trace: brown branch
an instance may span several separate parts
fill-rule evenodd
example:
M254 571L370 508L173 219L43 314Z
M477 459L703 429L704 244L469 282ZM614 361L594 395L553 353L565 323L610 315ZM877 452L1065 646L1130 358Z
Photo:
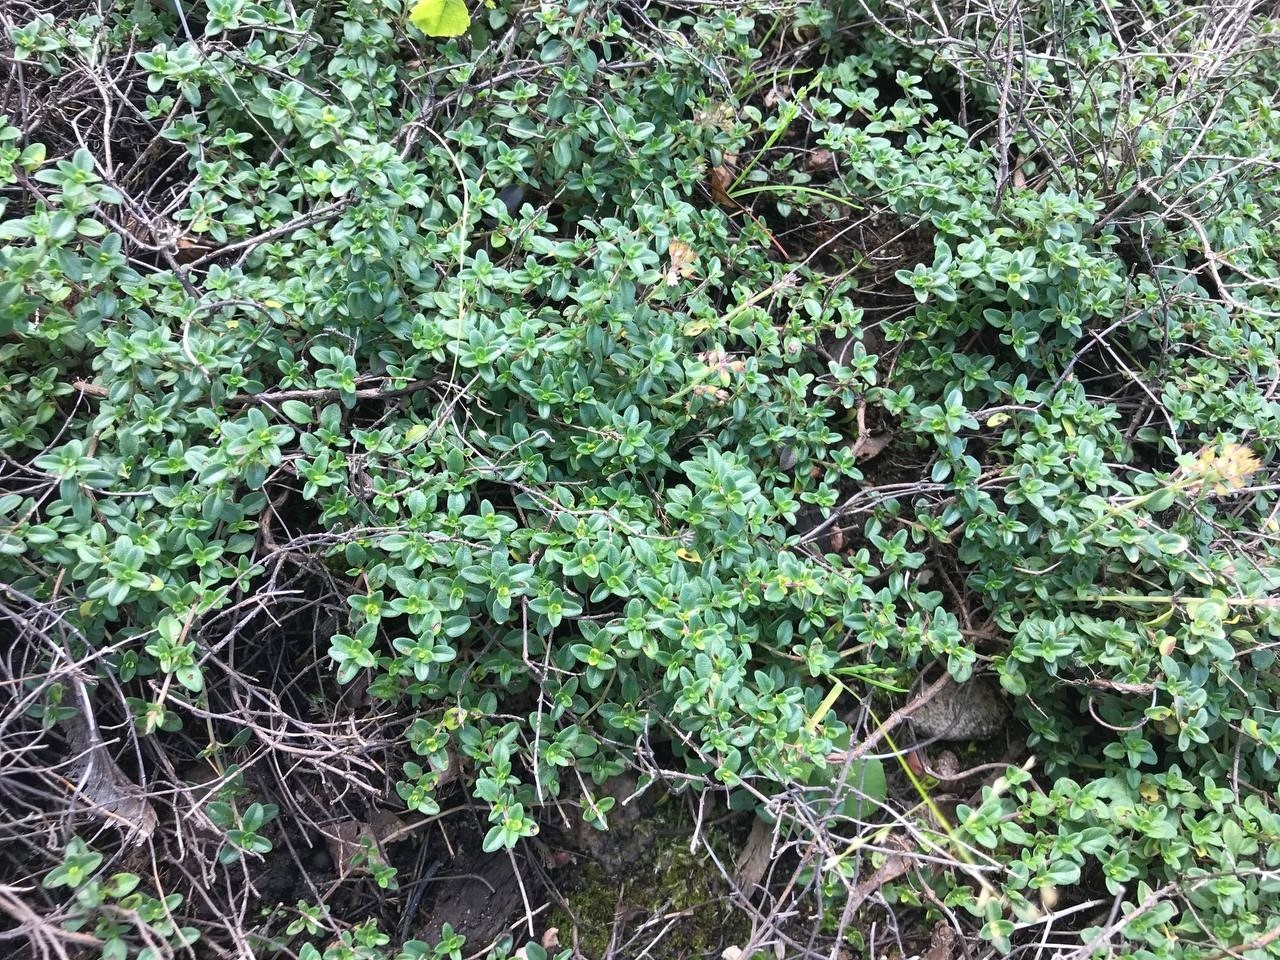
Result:
M105 398L110 394L106 387L88 382L78 378L72 381L73 388L85 395Z
M941 677L908 703L888 716L884 722L864 740L851 750L829 755L828 760L834 762L842 762L855 760L867 753L882 739L902 722L907 719L917 710L932 699L953 682L949 673L944 672Z

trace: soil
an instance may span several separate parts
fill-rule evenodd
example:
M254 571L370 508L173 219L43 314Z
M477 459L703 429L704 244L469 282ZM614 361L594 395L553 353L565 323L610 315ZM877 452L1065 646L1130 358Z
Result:
M429 880L435 896L420 919L411 919L408 924L412 937L432 943L439 942L443 926L447 924L457 933L465 936L469 945L478 947L492 943L523 916L524 906L513 863L520 867L522 880L532 906L544 903L543 888L536 871L529 870L524 853L486 855L476 843L461 851Z

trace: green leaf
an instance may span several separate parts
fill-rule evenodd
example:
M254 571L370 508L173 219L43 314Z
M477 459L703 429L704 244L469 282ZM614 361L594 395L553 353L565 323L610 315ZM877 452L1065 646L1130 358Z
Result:
M410 19L413 25L429 37L451 37L463 35L470 26L470 16L463 0L419 0L410 11Z
M175 672L176 679L188 690L195 693L199 693L203 688L203 679L200 667L192 665L178 668Z
M503 847L506 839L503 829L499 824L490 828L482 844L482 849L487 853L492 853Z
M847 786L852 788L844 800L841 809L845 816L861 819L871 816L884 800L887 794L887 784L882 762L876 758L863 758L854 761L850 766L845 782Z
M998 952L1005 954L1011 952L1012 946L1009 938L1014 930L1014 925L1011 921L1004 919L994 919L987 922L980 931L980 936L992 943Z
M308 424L313 421L312 409L309 405L297 400L286 400L281 403L281 410L293 423Z
M111 877L104 888L104 892L109 896L115 899L120 899L132 892L139 885L140 879L138 875L130 873L117 873Z

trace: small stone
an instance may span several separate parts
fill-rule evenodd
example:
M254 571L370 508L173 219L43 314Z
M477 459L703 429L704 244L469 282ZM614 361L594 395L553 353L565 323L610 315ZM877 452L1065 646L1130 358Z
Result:
M939 921L935 926L932 932L930 947L922 956L922 960L951 960L959 954L958 945L958 937L955 930L945 921Z
M948 685L911 715L912 728L918 738L951 741L991 739L1005 729L1010 710L997 685L986 678L976 678L965 683Z
M937 775L939 779L946 780L956 779L961 770L959 760L955 753L951 750L942 750L933 763L933 770Z
M806 166L809 171L814 172L823 172L835 169L835 157L832 151L824 149L812 150L806 161Z

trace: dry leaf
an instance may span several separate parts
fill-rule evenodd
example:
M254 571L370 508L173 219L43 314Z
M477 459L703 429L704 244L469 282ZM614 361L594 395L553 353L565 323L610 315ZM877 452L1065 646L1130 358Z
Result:
M698 257L692 247L680 240L672 240L668 247L668 253L670 260L670 266L666 274L667 285L672 286L676 285L681 278L686 279L692 276L694 272L693 266Z
M541 852L543 865L549 869L558 869L566 866L572 863L575 859L572 852L565 849L553 850L542 848Z
M735 883L749 895L762 880L772 859L773 831L771 826L761 819L757 818L738 858L735 870Z
M892 443L893 435L889 430L873 433L865 433L858 437L851 449L851 453L856 461L863 462L873 459L882 453Z
M908 751L903 757L905 763L914 775L918 777L926 775L925 764L922 751L918 749Z
M194 239L189 235L183 234L177 238L174 256L175 261L180 264L186 264L196 261L205 255L213 248L209 245Z
M376 810L370 818L369 825L373 835L380 845L401 835L407 826L406 822L399 816L391 811L383 810Z
M551 950L561 946L558 934L558 928L554 927L549 927L544 933L540 940L541 946L546 950Z
M462 767L461 756L453 745L446 745L446 753L448 760L447 768L438 771L440 778L437 785L437 789L461 777Z
M713 200L719 205L734 208L738 205L727 192L733 181L732 173L727 165L722 164L711 168L709 172L709 185Z
M904 857L896 854L890 854L883 865L865 880L856 885L849 895L847 910L855 911L873 894L882 886L904 875L911 867L911 861Z
M721 956L722 960L741 960L743 953L740 947L730 945L722 951Z
M158 823L158 818L143 788L131 781L118 766L98 734L82 714L78 714L62 722L73 755L67 766L67 776L77 797L86 801L91 814L124 827L129 831L130 842L140 843L152 835Z
M352 859L364 851L364 843L367 839L381 859L386 859L382 844L383 838L389 838L401 831L406 824L399 817L386 811L376 811L371 818L371 822L345 820L332 825L325 833L326 847L340 876L368 872L367 866L352 867Z
M368 829L367 825L355 820L345 820L332 825L324 832L325 843L334 865L340 876L345 877L352 870L351 861L361 850L360 838Z

